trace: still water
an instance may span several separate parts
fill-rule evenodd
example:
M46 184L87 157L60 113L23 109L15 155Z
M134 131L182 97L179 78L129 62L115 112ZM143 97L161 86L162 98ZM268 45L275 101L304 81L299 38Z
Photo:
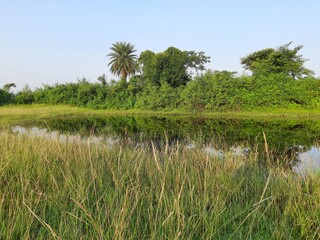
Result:
M225 155L233 155L237 157L246 157L254 149L263 154L267 143L270 154L273 158L281 157L292 164L291 169L298 174L305 175L311 172L316 172L320 167L320 121L314 120L275 120L229 119L178 117L148 117L134 116L114 117L69 117L31 121L24 121L10 127L11 132L21 135L36 136L63 141L77 140L90 141L97 144L101 143L111 146L124 141L129 144L145 144L152 141L160 148L165 144L181 144L187 149L200 149L210 156L223 159Z

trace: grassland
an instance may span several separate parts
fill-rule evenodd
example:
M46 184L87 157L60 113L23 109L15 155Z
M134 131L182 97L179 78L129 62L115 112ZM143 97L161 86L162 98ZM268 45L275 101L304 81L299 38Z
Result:
M209 112L193 112L181 110L178 109L173 111L152 111L135 109L137 110L94 110L86 108L73 107L61 105L41 105L37 104L35 105L12 105L0 107L0 121L5 122L19 120L26 118L37 119L55 117L75 115L88 116L92 116L115 115L119 116L128 115L137 115L160 116L193 116L212 117L235 118L271 119L281 119L285 118L296 119L320 119L320 110L296 109L264 109L249 111L241 111Z
M302 178L280 168L264 159L260 159L254 150L247 159L229 156L224 161L210 157L202 151L186 149L179 145L159 149L140 146L119 144L113 147L101 144L95 145L78 141L62 142L27 136L17 136L4 130L0 135L0 239L227 239L320 239L320 177L315 175Z

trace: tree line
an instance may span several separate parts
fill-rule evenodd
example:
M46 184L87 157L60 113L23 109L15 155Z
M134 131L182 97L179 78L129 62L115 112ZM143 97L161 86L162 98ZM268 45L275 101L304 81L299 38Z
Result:
M298 46L291 49L291 42L276 48L269 48L254 52L242 58L241 63L245 69L251 71L251 75L240 75L235 72L206 70L205 65L210 62L210 57L206 56L204 52L184 51L171 46L163 52L155 53L149 50L143 51L140 56L136 55L134 45L124 42L117 42L110 47L111 52L107 55L110 59L109 66L112 73L120 77L120 81L108 81L105 75L100 76L95 83L91 83L85 79L80 79L75 83L71 83L48 85L32 90L27 87L14 95L10 90L13 85L5 85L0 91L0 104L14 103L23 104L39 103L52 104L62 104L99 109L131 109L168 110L177 109L200 110L247 110L261 108L320 108L320 80L314 77L314 72L304 66L306 60L299 52L303 46Z

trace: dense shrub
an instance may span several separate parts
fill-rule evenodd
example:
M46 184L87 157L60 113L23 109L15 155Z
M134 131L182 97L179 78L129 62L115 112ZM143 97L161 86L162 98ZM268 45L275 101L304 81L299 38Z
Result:
M135 107L137 108L153 110L166 110L164 109L170 110L181 107L180 100L180 95L182 91L183 87L175 88L171 87L167 82L163 81L162 81L160 86L154 85L150 83L148 83L144 89L143 89L138 98Z
M34 97L35 93L27 86L23 88L23 90L18 93L15 97L15 102L21 104L30 104L36 102Z
M264 76L265 75L251 77L248 81L246 85L241 91L242 106L246 109L258 108L263 107L263 108L268 107L269 108L276 107L280 108L311 107L313 100L317 98L319 99L320 81L311 78L302 80L296 80L286 75L282 74L272 74L274 75ZM310 86L314 86L311 89Z
M10 103L12 103L14 101L14 97L13 94L9 92L2 89L0 89L0 105L4 105Z
M179 108L182 109L202 111L203 110L215 111L232 110L248 110L262 108L320 108L320 80L315 78L310 77L297 80L285 74L272 74L268 75L262 74L256 74L252 76L236 76L235 73L226 71L208 71L204 74L196 77L185 86L173 87L167 81L162 81L160 85L155 83L140 76L133 77L127 82L122 80L118 82L114 81L105 84L95 83L90 83L84 79L80 80L76 83L56 84L52 86L46 85L33 91L27 87L15 95L15 102L23 104L37 103L54 104L62 104L99 109L131 109L136 108L154 110L170 110ZM13 95L1 89L0 94L0 104L5 104L13 101Z
M241 108L242 104L241 93L241 89L244 78L235 77L234 73L225 71L221 72L208 72L202 76L198 77L187 86L184 90L182 94L182 98L184 106L188 109L203 110L218 110L233 109L237 109Z

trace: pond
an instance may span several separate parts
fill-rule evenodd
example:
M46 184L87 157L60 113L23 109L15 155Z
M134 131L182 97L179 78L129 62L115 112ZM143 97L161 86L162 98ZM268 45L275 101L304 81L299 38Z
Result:
M61 141L74 140L91 141L95 143L103 142L111 146L120 142L130 145L143 144L147 145L152 141L159 149L166 144L172 145L178 143L189 149L200 148L209 155L223 159L225 153L245 157L252 151L258 151L264 158L266 144L270 155L273 159L283 158L283 164L294 163L290 168L297 173L303 175L320 168L320 150L319 146L320 136L320 121L314 120L270 120L213 118L191 117L165 117L121 116L99 117L80 117L74 116L69 117L47 119L32 121L27 120L11 126L11 131L17 134L24 134L40 136L50 139L57 139Z

